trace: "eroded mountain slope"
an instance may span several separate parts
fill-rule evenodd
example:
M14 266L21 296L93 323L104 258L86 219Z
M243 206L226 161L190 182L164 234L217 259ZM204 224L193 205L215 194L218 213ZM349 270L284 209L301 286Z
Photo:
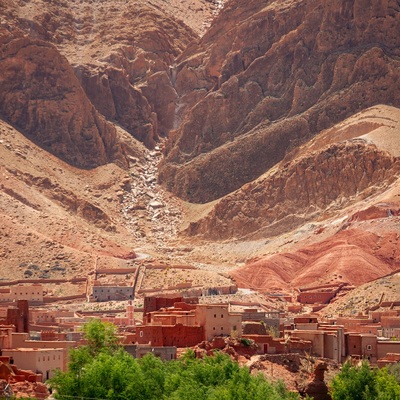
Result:
M208 24L218 9L217 4L204 0L192 0L189 4L175 1L167 2L156 0L149 2L131 1L127 2L123 0L95 2L89 1L42 1L20 2L12 0L1 0L0 5L0 12L5 15L8 29L21 31L30 37L52 43L65 56L73 67L88 97L98 111L110 120L116 121L134 136L150 147L154 146L160 135L166 135L173 125L175 105L177 96L172 81L172 67L175 59L191 41L195 40Z
M38 143L62 159L74 165L87 168L94 167L114 161L123 166L127 164L115 128L104 120L91 103L82 89L80 84L67 60L60 54L54 46L44 41L22 36L21 31L11 35L6 28L1 28L2 46L0 56L0 116L9 122Z
M0 243L0 266L3 279L8 278L22 279L28 265L39 265L41 272L57 264L68 277L83 276L94 269L97 261L102 265L116 266L125 264L135 257L134 242L121 222L119 192L123 191L127 181L126 171L112 163L88 171L75 168L61 161L34 144L9 125L0 120L0 212L1 220Z
M191 202L207 202L227 194L260 176L282 159L288 151L325 129L365 108L379 103L399 106L399 36L400 22L399 3L393 0L387 2L356 0L346 2L282 1L263 2L255 1L242 2L238 0L229 2L202 40L188 48L179 59L176 84L182 106L187 110L181 125L169 142L166 153L166 159L161 168L160 179L170 191Z

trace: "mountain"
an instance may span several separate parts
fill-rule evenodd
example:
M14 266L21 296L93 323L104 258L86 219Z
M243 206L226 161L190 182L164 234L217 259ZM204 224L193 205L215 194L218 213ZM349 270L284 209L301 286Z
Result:
M283 159L289 151L311 139L321 131L373 105L384 104L399 107L398 93L399 85L399 4L395 1L388 2L355 0L343 2L333 1L249 1L244 4L238 0L229 2L199 43L191 44L178 59L176 85L180 98L179 106L185 109L181 124L168 142L165 160L160 168L160 181L170 190L187 201L205 203L219 198L258 178Z

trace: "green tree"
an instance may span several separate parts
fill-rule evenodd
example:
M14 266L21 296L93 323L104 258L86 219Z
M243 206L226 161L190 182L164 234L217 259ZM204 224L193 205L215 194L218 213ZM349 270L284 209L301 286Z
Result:
M141 359L135 359L117 345L115 328L106 324L93 321L84 327L87 344L71 351L70 361L67 372L59 372L51 380L51 384L55 390L55 398L62 400L71 400L71 398L117 400L227 400L276 400L299 399L298 394L289 392L282 383L272 384L263 377L251 375L249 369L241 367L226 354L217 353L213 356L196 359L194 351L189 351L180 359L164 363L150 353Z
M391 364L387 367L389 374L393 375L398 383L400 384L400 364L399 362Z
M364 361L360 366L353 366L348 362L344 364L341 371L331 382L331 393L333 400L400 400L400 386L394 377L388 373L387 369L371 369L368 362Z
M113 324L108 322L103 322L98 319L93 319L88 323L84 324L82 329L84 333L84 336L87 341L87 348L90 353L94 356L103 351L107 351L112 352L118 349L117 327Z

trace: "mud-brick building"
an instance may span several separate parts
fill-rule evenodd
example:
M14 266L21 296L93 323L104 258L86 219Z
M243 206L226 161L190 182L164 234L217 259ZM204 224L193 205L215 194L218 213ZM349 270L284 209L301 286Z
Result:
M27 300L31 304L43 304L43 285L35 283L37 284L26 284L14 285L7 288L0 288L0 302L13 302L19 300Z
M381 319L382 336L388 338L395 338L399 339L400 337L400 316L382 316Z
M234 333L238 336L242 336L242 323L241 314L230 312L228 304L208 305L188 304L181 301L176 303L173 307L147 313L143 320L143 325L136 327L136 340L138 344L149 344L153 346L173 346L180 347L193 346L205 340L210 340L216 336L225 335L231 335Z
M378 351L377 350L377 337L372 334L349 332L345 334L345 345L346 355L353 357L367 359L372 363L376 363Z
M196 323L204 327L205 340L212 340L213 336L224 335L235 335L241 337L242 335L242 315L239 313L232 313L229 309L229 305L218 304L214 305L208 304L203 304L198 306L197 304L195 313L196 317Z
M16 332L29 332L29 307L28 300L19 300L16 302L16 306L11 306L7 308L7 315L5 323L7 325L14 325Z
M328 358L341 363L345 356L344 339L344 332L343 327L336 327L332 326L332 328L324 327L323 329L311 330L298 330L288 331L291 339L300 339L304 341L309 341L312 343L311 350L311 354L319 357Z
M174 325L148 325L138 326L136 329L136 340L138 344L148 344L152 346L157 346L159 347L164 346L187 347L194 346L204 340L204 328L201 326L191 326L179 324Z
M64 349L60 348L46 348L48 349L40 348L19 348L15 349L2 349L2 355L10 358L20 368L24 370L30 370L38 374L43 374L43 382L53 377L56 370L62 370L64 363Z

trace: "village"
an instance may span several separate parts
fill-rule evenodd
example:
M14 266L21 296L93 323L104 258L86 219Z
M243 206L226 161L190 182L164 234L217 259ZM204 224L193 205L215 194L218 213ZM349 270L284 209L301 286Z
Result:
M382 302L364 315L323 317L318 314L344 287L316 287L299 289L296 297L289 294L274 294L282 305L279 309L266 303L242 300L236 295L240 290L231 280L221 281L224 286L207 288L189 281L164 287L146 287L146 272L173 270L177 273L193 271L194 267L182 265L169 266L142 264L134 268L98 269L86 277L47 279L34 279L30 277L21 280L0 282L0 378L10 382L45 382L53 376L55 371L67 369L69 349L85 344L81 326L94 318L115 324L118 328L119 341L133 357L141 357L149 352L164 360L176 359L188 347L209 355L216 349L225 350L234 357L259 355L290 368L291 356L298 354L311 356L340 364L349 358L356 360L366 359L373 365L380 367L400 361L400 302ZM57 296L56 287L68 288L69 295ZM46 392L40 384L34 397L44 398Z

